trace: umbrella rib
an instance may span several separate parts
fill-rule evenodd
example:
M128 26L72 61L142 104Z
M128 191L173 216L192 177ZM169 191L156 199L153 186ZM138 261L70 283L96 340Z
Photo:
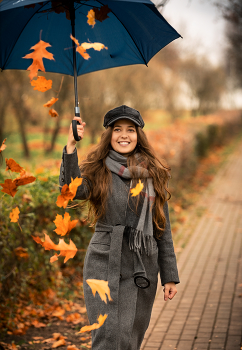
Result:
M147 63L142 53L136 43L132 37L132 36L124 24L120 21L116 15L116 14L111 11L112 13L117 19L125 29L129 35L135 45L139 52L146 66L148 67ZM102 5L104 6L104 4L99 0L96 1L98 2Z
M0 69L4 70L4 68L6 65L10 56L11 56L11 54L16 44L16 43L21 35L25 28L29 22L38 11L38 9L30 18L27 23L26 23L21 31L18 36L15 42L15 43L9 53L7 59L6 59L4 64L2 68ZM42 7L46 5L47 4L43 5L42 6Z

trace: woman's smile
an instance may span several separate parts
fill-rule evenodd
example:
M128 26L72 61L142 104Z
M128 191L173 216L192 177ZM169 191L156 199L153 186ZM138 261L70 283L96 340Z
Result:
M111 145L114 150L119 153L120 153L125 156L131 153L135 148L137 144L137 133L135 125L133 122L127 119L121 119L117 121L116 121L113 128L111 141Z

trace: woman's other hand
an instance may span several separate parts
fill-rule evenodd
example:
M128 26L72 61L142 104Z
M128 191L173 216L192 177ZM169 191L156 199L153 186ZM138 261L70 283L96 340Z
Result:
M164 300L166 301L169 299L167 298L172 299L174 297L177 292L176 285L174 282L170 282L165 284L163 289L164 295Z
M75 148L76 142L77 142L74 137L72 127L72 123L71 123L69 128L69 132L67 144L66 151L67 149L67 153L73 153L73 152ZM84 133L84 128L86 124L86 123L81 121L83 120L79 117L74 116L73 120L77 120L80 124L79 126L77 123L77 131L79 138L80 136L82 140L83 139Z

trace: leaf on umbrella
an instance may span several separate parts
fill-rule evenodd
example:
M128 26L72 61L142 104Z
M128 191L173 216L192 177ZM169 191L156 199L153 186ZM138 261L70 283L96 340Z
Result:
M42 106L47 107L48 107L48 108L52 106L52 105L58 101L58 98L56 98L52 97L51 100L50 100Z
M107 303L107 297L109 301L112 301L110 293L110 290L108 286L108 281L93 279L90 279L86 280L87 283L90 287L95 298L96 291L99 294L101 299L106 303Z
M4 188L0 191L6 193L13 197L14 197L17 192L17 186L15 182L13 180L9 179L5 179L4 183L1 183L0 186L1 186Z
M64 218L62 218L62 216L58 214L56 215L56 219L53 221L55 224L57 228L54 231L59 235L64 236L72 230L76 225L78 221L79 220L71 220L70 214L66 212L64 215Z
M33 80L31 81L31 85L34 86L34 90L37 90L41 92L44 92L51 89L52 87L52 80L48 80L44 77L42 76L40 76L36 79L38 80Z
M82 57L87 60L91 57L90 56L82 46L81 47L77 39L75 38L71 35L70 36L73 41L74 41L77 46L76 51L79 52Z
M88 18L87 23L93 28L96 23L95 20L95 14L94 9L92 9L88 11L87 18Z
M100 51L102 49L108 49L104 44L96 42L94 43L87 43L85 42L80 45L77 39L75 38L71 35L71 39L74 41L77 46L76 51L80 53L83 58L86 59L86 60L90 58L90 55L85 51L88 49L92 48L97 51Z
M35 50L33 52L26 55L22 58L31 59L33 59L33 63L26 69L30 71L30 72L29 76L31 81L38 74L38 70L45 72L45 70L43 62L43 58L49 59L50 60L54 60L53 55L53 54L47 51L46 48L51 46L50 44L41 40L38 43L30 48L31 50Z
M77 333L82 333L96 329L100 328L104 323L108 315L106 314L102 315L99 315L98 320L97 318L98 323L94 323L93 325L87 326L82 327L80 331Z
M136 187L130 190L130 193L131 191L133 197L139 195L139 194L142 190L144 186L142 182L141 181L140 179L139 182L136 186Z
M59 115L56 110L52 109L49 110L49 115L51 115L51 117L58 117Z
M60 207L66 208L67 204L68 204L69 200L71 200L75 197L78 186L80 186L82 183L82 178L78 178L77 176L74 181L71 177L71 184L68 186L66 183L62 188L61 193L58 197L56 203L57 206Z
M0 154L4 149L5 151L5 149L7 146L6 147L5 143L7 139L8 138L5 138L2 143L1 147L0 148Z
M6 171L11 170L13 172L20 172L24 170L24 168L19 165L15 160L11 158L9 159L5 158L6 166Z
M99 8L93 8L93 10L95 13L95 19L101 22L106 19L109 18L107 14L111 11L108 6L109 5L104 5Z
M17 207L13 209L12 210L9 216L9 217L11 220L11 222L17 222L19 218L19 214L20 212L18 207Z

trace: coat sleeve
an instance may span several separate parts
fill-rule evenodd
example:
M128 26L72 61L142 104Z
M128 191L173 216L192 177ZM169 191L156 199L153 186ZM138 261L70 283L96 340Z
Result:
M166 226L164 230L160 239L156 239L158 247L158 265L159 263L161 282L162 286L169 282L173 282L176 284L180 283L177 266L176 256L174 250L173 242L172 237L169 216L168 204L166 200L164 207L164 212L166 219Z
M60 191L65 184L69 185L71 182L71 178L75 179L77 177L82 178L81 173L78 164L78 159L76 147L73 153L69 154L66 151L66 145L63 150L62 157L62 162L60 168L59 183ZM87 184L87 179L83 178L82 184L77 188L76 197L75 195L74 199L79 199L83 200L89 197L89 187Z

